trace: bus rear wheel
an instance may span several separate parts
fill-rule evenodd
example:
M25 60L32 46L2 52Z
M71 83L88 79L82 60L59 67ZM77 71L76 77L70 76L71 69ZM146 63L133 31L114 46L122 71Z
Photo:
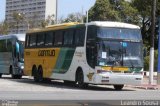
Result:
M34 81L37 82L42 82L43 80L43 71L42 67L39 67L37 71L34 67L34 71L33 69L34 73Z
M0 72L0 77L1 79L2 75Z
M121 89L125 86L123 85L113 85L115 90L123 90Z
M78 71L76 75L76 83L79 88L85 88L89 85L85 83L84 82L84 78L83 71Z

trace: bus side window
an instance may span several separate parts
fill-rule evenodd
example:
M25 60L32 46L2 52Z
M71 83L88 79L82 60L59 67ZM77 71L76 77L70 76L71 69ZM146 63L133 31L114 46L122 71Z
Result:
M6 41L7 40L0 40L0 52L7 52Z
M29 46L32 47L36 46L36 42L37 36L35 35L31 35L29 41L30 39L29 44Z
M39 47L44 45L45 38L44 33L38 33L37 38L37 46Z
M84 46L84 42L85 34L85 28L78 28L77 30L76 28L75 39L75 44L78 46Z
M54 42L54 32L47 32L46 35L45 46L52 46Z
M67 46L71 46L73 43L73 37L74 31L72 30L66 30L64 34L64 45Z
M11 40L7 40L7 51L10 52L12 51L12 44Z
M63 41L63 32L61 31L56 31L55 34L55 40L54 45L57 46L61 46Z

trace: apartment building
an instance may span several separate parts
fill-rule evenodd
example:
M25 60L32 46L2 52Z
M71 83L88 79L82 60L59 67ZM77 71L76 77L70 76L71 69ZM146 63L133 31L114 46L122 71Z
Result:
M9 31L10 34L21 33L25 33L29 28L33 28L39 27L41 23L49 17L53 19L54 18L55 20L56 14L56 1L58 0L6 0L6 12L5 16L6 20L9 24L12 24ZM14 19L14 14L17 14L23 18L24 19L20 19L20 21L16 21L15 17Z

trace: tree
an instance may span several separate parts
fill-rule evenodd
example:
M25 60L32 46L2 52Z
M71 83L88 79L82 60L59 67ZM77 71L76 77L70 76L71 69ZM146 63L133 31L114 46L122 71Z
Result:
M30 24L30 28L39 28L37 27L42 26L40 25L41 23L37 20L39 16L39 14L40 13L36 12L32 14L31 13L31 17L32 18L28 19ZM39 23L40 23L40 24L39 25Z
M12 26L17 28L17 34L19 29L19 24L23 22L25 16L23 16L25 15L17 12L13 12L13 15L12 15L15 22L13 22L13 25L15 26Z
M41 23L41 27L45 27L46 26L55 24L55 19L54 21L55 15L54 14L52 15L48 15L47 19L42 21Z
M141 29L143 40L145 45L148 49L150 48L150 44L151 30L151 16L152 0L132 0L131 5L138 10L138 16L140 17L141 27L142 25ZM157 0L157 7L156 16L160 16L160 0ZM155 49L159 48L158 47L158 35L155 35Z
M104 21L102 20L107 21L108 20L113 21L117 20L120 21L120 18L118 16L118 12L117 12L113 9L109 0L96 0L96 2L94 6L89 10L89 21Z
M63 16L60 20L60 23L73 22L83 22L83 20L84 16L80 13L71 13L73 14L69 14L67 17L67 18L64 19Z
M5 20L4 22L0 22L0 35L4 35L8 34L9 26Z
M130 3L124 0L97 0L95 4L89 11L89 21L119 21L123 22L132 23L138 24L139 21L137 20L138 18L137 13L138 13L136 9L131 6Z

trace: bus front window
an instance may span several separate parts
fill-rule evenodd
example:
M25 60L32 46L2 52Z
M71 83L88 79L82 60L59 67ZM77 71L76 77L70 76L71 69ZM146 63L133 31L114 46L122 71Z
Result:
M135 67L143 67L142 52L142 44L140 43L127 42L115 41L106 41L102 40L101 42L100 40L98 54L97 61L98 59L98 65L103 66L118 66Z

